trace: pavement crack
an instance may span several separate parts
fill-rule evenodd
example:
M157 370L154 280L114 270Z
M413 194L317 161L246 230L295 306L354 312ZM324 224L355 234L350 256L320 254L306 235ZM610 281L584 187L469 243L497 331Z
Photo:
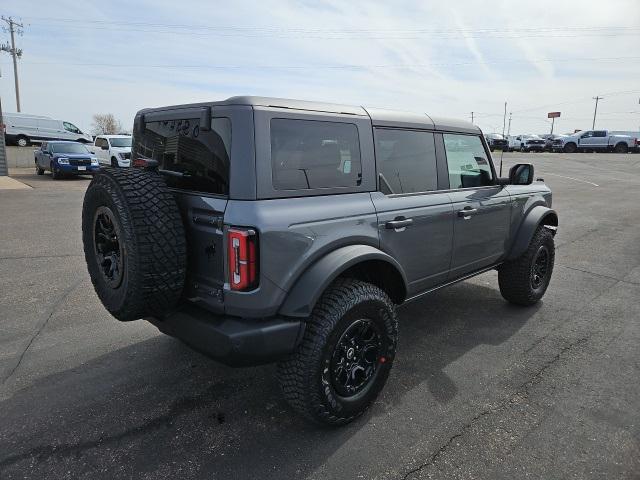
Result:
M63 291L63 292L53 304L51 308L27 343L19 357L18 360L7 376L3 379L1 384L3 385L10 379L20 366L27 352L35 340L43 330L62 303L68 296L72 292L79 286L83 279L79 279Z
M639 286L640 284L639 282L634 282L626 280L603 274L597 273L587 270L560 264L556 264L555 266L565 268L570 270L577 271L599 277L617 281L622 283Z
M543 379L545 372L563 358L562 357L575 348L587 342L591 334L568 343L559 350L554 357L540 366L532 376L518 387L515 392L499 404L489 405L487 408L476 415L468 422L460 427L458 431L452 435L422 463L405 473L400 479L406 480L415 474L435 464L440 456L446 452L456 440L462 437L480 420L484 417L498 412L507 408L512 404L520 401L528 397L530 388L538 383Z

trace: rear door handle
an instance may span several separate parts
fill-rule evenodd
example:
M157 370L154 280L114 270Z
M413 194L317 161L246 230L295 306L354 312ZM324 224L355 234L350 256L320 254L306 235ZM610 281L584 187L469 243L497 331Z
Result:
M464 209L458 211L458 216L461 217L467 217L477 213L478 210L475 208L468 207Z
M411 218L398 218L391 221L386 222L385 224L385 228L390 229L398 229L403 228L409 226L413 224L413 219Z

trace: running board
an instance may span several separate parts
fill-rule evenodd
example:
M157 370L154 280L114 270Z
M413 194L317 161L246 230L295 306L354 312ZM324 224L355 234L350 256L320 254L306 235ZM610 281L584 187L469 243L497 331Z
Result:
M405 300L400 306L402 306L410 302L441 289L468 279L494 269L499 266L502 262L484 268L473 272L464 276L448 282L441 285L425 291L411 297Z

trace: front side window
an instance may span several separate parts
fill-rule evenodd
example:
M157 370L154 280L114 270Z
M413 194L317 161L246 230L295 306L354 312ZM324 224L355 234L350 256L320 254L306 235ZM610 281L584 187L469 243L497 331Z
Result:
M375 129L375 146L376 156L380 170L381 186L384 192L394 194L399 193L410 193L437 190L437 173L434 134L429 132L389 129Z
M271 155L273 188L277 190L294 190L360 186L362 178L362 174L358 130L355 124L306 120L282 119L272 119L270 124L271 136Z
M187 118L180 120L170 120L146 122L144 132L136 134L133 158L152 159L158 161L159 169L175 173L164 177L168 185L173 188L223 195L228 195L231 146L231 120L226 117L212 118L211 129L203 131L199 128L199 118Z
M63 125L65 129L66 130L73 133L80 134L82 133L76 126L68 122L63 122Z
M493 185L493 173L483 145L479 136L456 134L443 134L448 167L450 186L451 189L469 188Z

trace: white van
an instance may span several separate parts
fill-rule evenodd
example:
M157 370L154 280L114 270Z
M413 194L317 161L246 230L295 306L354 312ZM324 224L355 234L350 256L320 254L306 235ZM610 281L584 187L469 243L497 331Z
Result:
M44 116L40 116L20 113L3 113L3 121L6 126L5 135L7 144L14 144L20 146L27 146L31 143L46 140L70 140L85 143L93 142L92 136L83 132L73 124L67 121L59 120Z

